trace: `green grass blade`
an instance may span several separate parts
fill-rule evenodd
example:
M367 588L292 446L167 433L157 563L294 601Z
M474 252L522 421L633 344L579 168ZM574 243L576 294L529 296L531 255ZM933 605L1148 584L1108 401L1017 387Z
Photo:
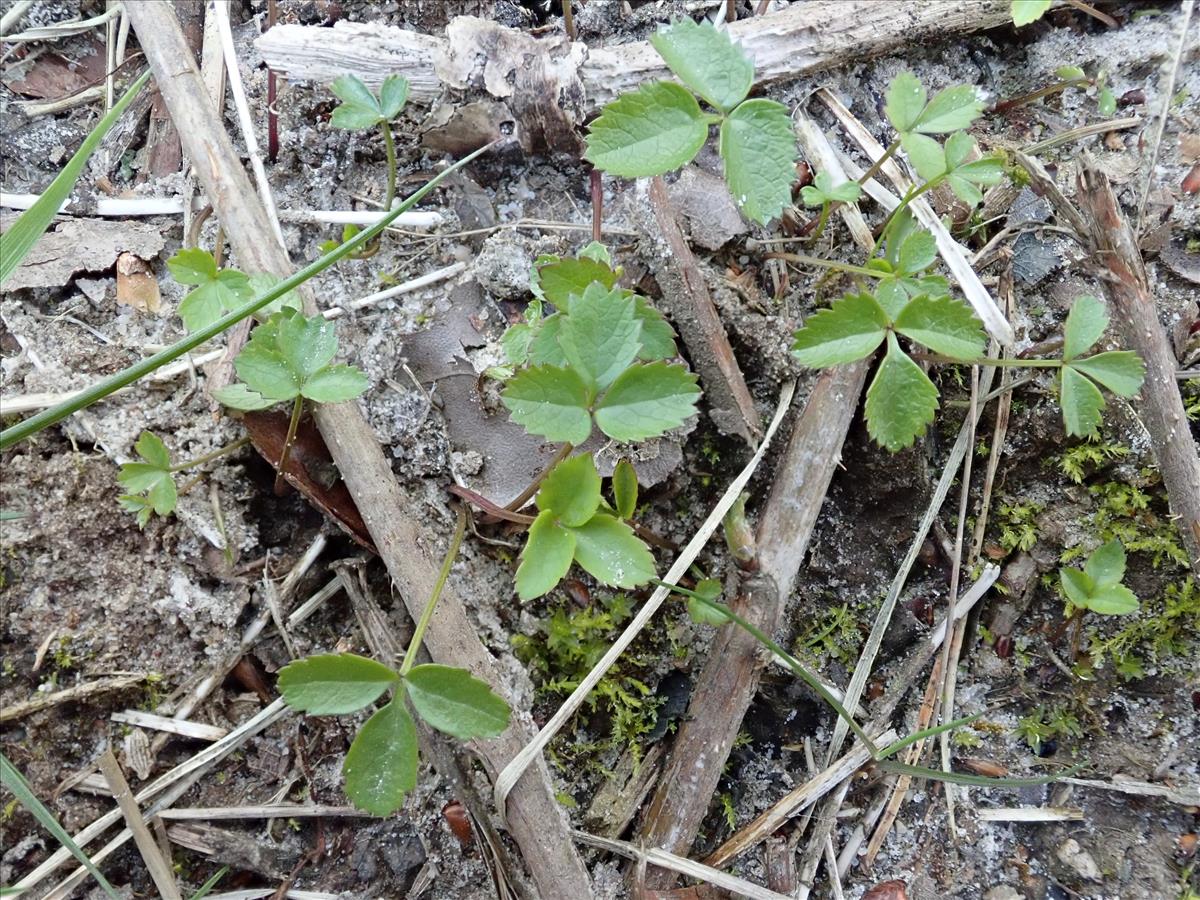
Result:
M471 153L431 179L375 224L359 232L330 252L205 328L191 334L154 355L99 382L69 399L0 432L0 451L16 443L129 385L199 346L310 279L377 236L402 213L408 210L447 177L494 146L494 142Z
M127 91L84 140L81 146L34 204L19 216L15 224L0 237L0 283L4 282L19 265L36 242L47 230L63 203L67 200L87 161L111 128L134 99L151 76L148 69Z
M229 866L227 865L221 868L198 889L188 900L200 900L209 894L216 885L229 871Z
M86 854L56 820L52 812L38 799L25 779L4 754L0 753L0 781L15 797L59 843L72 853L101 886L109 897L120 900L120 895L97 868Z
M1028 778L995 778L940 770L904 764L894 760L883 760L876 763L879 769L891 773L970 786L1010 788L1043 785L1057 782L1062 778L1071 776L1083 768L1082 763L1058 775Z
M876 759L881 760L893 755L900 750L920 740L957 728L981 718L985 713L980 712L914 733L898 740L880 751Z

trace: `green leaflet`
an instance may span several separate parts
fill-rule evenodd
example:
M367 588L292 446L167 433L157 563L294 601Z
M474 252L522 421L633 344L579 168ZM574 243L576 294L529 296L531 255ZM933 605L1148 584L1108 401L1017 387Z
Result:
M607 514L598 513L586 524L573 530L576 537L575 558L579 565L600 581L615 587L632 588L644 584L655 576L654 562L649 550L628 525Z
M558 524L552 511L546 510L539 513L529 530L516 575L516 587L520 600L529 600L543 595L555 587L566 574L574 558L576 546L576 536L572 530Z
M1078 297L1068 313L1063 330L1064 340L1063 359L1067 361L1072 360L1086 352L1100 339L1107 327L1109 319L1104 303L1093 296L1085 296Z
M696 377L681 366L656 362L633 364L617 378L598 404L595 411L596 423L607 436L619 441L637 441L660 435L684 423L693 414L700 392Z
M407 79L398 75L389 75L382 83L378 99L356 75L344 75L334 81L330 89L342 102L332 113L330 123L333 127L348 130L361 130L389 121L399 115L408 98L409 86Z
M901 350L894 334L889 333L887 352L868 390L865 409L868 432L874 440L886 449L893 452L910 446L933 419L937 408L938 391L923 370Z
M1039 19L1048 11L1051 5L1051 0L1011 0L1011 12L1013 24L1018 27L1030 24Z
M1138 393L1144 380L1145 366L1140 357L1132 351L1109 351L1086 358L1071 360L1069 367L1090 377L1117 395L1130 398Z
M404 704L402 695L398 694L393 700L373 714L359 731L348 752L343 767L346 794L358 808L377 816L388 816L402 805L405 796L416 787L418 768L418 747L415 724Z
M670 82L655 82L642 85L637 91L622 95L604 107L601 114L589 127L585 158L599 169L621 177L633 178L660 175L681 167L693 158L707 139L709 122L693 95L683 87Z
M801 364L815 369L842 364L863 358L873 352L884 339L889 324L888 315L870 294L851 294L836 300L829 309L822 310L807 319L803 327L796 332L792 352Z
M313 715L335 715L351 713L368 706L398 682L398 675L390 668L374 660L351 653L316 655L294 661L279 671L278 687L286 703L291 707Z
M574 300L569 313L559 329L558 342L570 366L595 389L605 390L634 361L640 348L641 321L635 317L635 301L620 290L606 290L600 283L592 283Z
M896 330L936 352L958 359L969 360L981 356L986 346L986 338L981 324L967 304L960 300L946 296L919 296L912 299L902 310L895 321Z
M796 142L787 108L773 100L753 99L741 104L727 116L720 129L720 154L724 162L725 179L738 208L748 218L762 225L779 216L785 207L791 203L791 186L795 178Z
M1060 581L1064 592L1073 605L1106 615L1127 614L1136 611L1139 604L1136 595L1121 583L1125 573L1126 559L1124 548L1118 540L1112 540L1098 547L1088 559L1083 571L1072 568L1060 568Z
M486 683L472 676L466 670L442 665L429 664L416 666L409 671L405 679L407 694L418 714L428 725L462 740L496 737L507 728L510 715L509 705L494 693Z
M709 23L698 24L686 17L651 35L650 41L671 70L688 87L715 108L727 113L739 104L747 95L753 82L754 66L743 50L733 43L725 31L718 31Z
M568 526L584 525L596 512L601 502L601 481L591 454L581 453L557 464L546 477L536 497L537 507L543 512L550 512L562 524Z
M821 206L825 203L839 202L852 203L858 200L861 195L861 188L856 181L844 181L834 186L830 173L821 171L814 178L813 184L804 186L801 190L801 197L806 206L813 207Z
M1074 436L1087 437L1097 432L1101 420L1100 413L1105 403L1099 388L1069 365L1062 369L1061 378L1060 401L1067 433Z
M637 476L633 466L627 459L621 458L615 467L612 479L612 483L615 508L620 518L628 520L633 516L636 509L639 489Z
M539 435L556 442L567 442L577 445L584 444L591 432L592 426L589 408L591 397L587 385L573 370L558 366L540 365L521 370L507 382L501 398L514 420L532 434Z

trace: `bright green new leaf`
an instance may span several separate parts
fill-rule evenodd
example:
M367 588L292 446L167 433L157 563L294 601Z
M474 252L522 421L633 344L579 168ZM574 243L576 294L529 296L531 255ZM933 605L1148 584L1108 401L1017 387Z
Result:
M880 445L893 452L910 446L916 438L924 433L927 426L933 420L937 407L938 391L923 370L901 350L894 334L889 333L887 352L867 392L865 411L869 435Z
M1097 100L1097 113L1103 117L1110 117L1115 113L1117 104L1115 93L1109 87L1105 87L1100 90Z
M932 297L918 296L911 300L896 319L895 326L897 331L938 353L958 359L971 360L982 354L986 345L986 337L970 306L958 299L947 296Z
M279 402L293 399L299 394L301 383L295 376L282 354L251 342L243 348L235 359L234 366L237 373L242 380L250 389L266 398Z
M354 366L344 365L322 367L307 379L301 389L301 395L310 400L320 403L335 403L347 401L359 396L369 388L370 384L363 372Z
M720 626L729 621L728 617L722 609L705 603L694 597L689 596L687 606L689 615L696 623L714 626ZM718 603L724 590L720 581L715 579L704 579L696 583L693 593L705 598L712 603Z
M1144 380L1145 368L1142 359L1133 351L1109 351L1086 358L1071 360L1069 367L1087 375L1117 395L1124 397L1133 397L1140 390Z
M1080 570L1072 568L1060 568L1060 579L1064 592L1072 603L1081 608L1085 608L1094 589L1094 584L1088 575Z
M168 268L177 282L196 286L179 305L178 312L188 330L195 331L210 325L224 314L252 297L252 291L248 277L241 272L231 269L219 270L211 253L198 248L186 248L180 250L168 260Z
M1078 66L1066 65L1055 70L1056 76L1063 81L1076 81L1086 79L1086 74L1084 70ZM1041 0L1041 2L1046 2L1046 0Z
M815 369L842 364L866 357L874 351L884 339L889 323L888 314L870 294L861 293L847 295L835 301L830 308L818 312L806 320L804 326L796 332L792 352L801 364Z
M409 94L409 81L401 75L389 75L383 81L380 91L380 107L383 118L389 121L399 114L407 101Z
M955 85L941 91L931 99L920 114L914 127L915 131L928 134L954 132L968 127L982 113L983 105L974 87L969 85Z
M510 712L508 704L493 692L485 682L474 677L464 669L435 664L417 665L406 674L405 681L408 695L418 714L427 724L461 740L496 737L508 727Z
M721 126L719 151L724 163L725 179L736 204L746 217L762 225L779 215L791 202L791 186L795 178L796 141L787 107L768 99L753 99L744 102L729 114Z
M333 82L330 89L342 102L332 113L330 123L333 127L348 130L362 130L387 120L376 97L358 76L344 74Z
M654 560L649 550L626 523L604 513L598 513L585 525L572 529L576 537L575 558L581 567L604 584L615 587L632 588L644 584L655 576Z
M659 436L680 425L693 414L700 392L695 375L678 365L656 362L633 364L619 376L597 406L595 415L597 424L605 434L618 441L637 441Z
M612 483L615 507L621 519L630 519L634 514L637 504L639 487L636 472L632 464L627 459L621 458L615 467L612 479Z
M634 295L635 304L634 315L641 322L640 345L638 359L649 362L670 359L678 355L675 343L675 332L662 313L652 307L647 300L639 295Z
M582 294L573 300L567 317L560 327L558 342L571 367L593 387L603 391L634 361L640 348L641 323L636 317L633 297L618 289L609 290L599 283L591 283Z
M397 697L373 714L360 730L351 745L343 766L346 794L358 808L377 816L388 816L402 805L405 796L416 787L418 770L418 747L415 724L401 697Z
M285 701L290 707L312 715L339 715L354 712L367 706L376 700L398 681L398 674L387 666L372 659L348 653L316 655L294 661L280 670L277 685Z
M1107 327L1109 319L1104 302L1092 296L1084 295L1076 300L1068 313L1063 330L1064 338L1063 359L1069 361L1084 354L1100 339Z
M1120 583L1124 577L1126 566L1126 556L1124 548L1119 540L1112 540L1102 545L1093 552L1086 562L1084 571L1096 586L1106 586Z
M593 240L578 251L578 258L587 258L611 268L612 264L611 255L605 245L599 241Z
M946 160L942 145L935 140L923 134L909 132L902 135L901 144L921 179L925 181L930 181L946 173Z
M46 232L68 198L90 157L151 77L148 70L137 79L107 114L103 116L83 141L79 148L30 208L22 213L0 236L0 284L6 281L15 269L19 266L38 239Z
M589 285L598 282L608 289L615 287L619 274L604 263L587 257L561 259L549 256L544 264L534 266L535 279L531 279L531 288L536 296L555 305L559 310L568 311L571 296L583 294Z
M834 186L830 173L822 171L815 176L813 184L804 186L801 190L801 197L806 206L817 207L826 203L839 202L852 203L858 200L861 194L861 188L856 181L844 181Z
M213 398L226 407L241 410L259 410L268 408L275 405L281 401L265 397L261 394L248 388L244 383L236 382L212 393Z
M143 462L131 462L121 466L117 481L130 493L119 500L125 510L137 513L139 526L144 527L150 517L151 511L163 517L174 511L177 504L177 491L173 476L169 452L161 440L151 432L143 431L133 447Z
M542 436L553 442L568 442L578 446L586 441L591 432L589 409L591 398L588 387L577 374L568 368L540 364L521 371L508 381L501 395L502 401L509 410L512 420L523 426L529 433Z
M560 523L567 526L578 526L587 522L596 512L601 500L601 481L591 453L580 453L557 464L546 477L536 497L537 508L543 512L551 512Z
M528 362L535 366L547 365L559 367L565 367L569 364L558 341L561 327L566 318L566 313L556 313L544 319L531 340L528 350Z
M1087 437L1097 432L1101 419L1100 412L1104 406L1104 399L1099 389L1087 378L1068 366L1061 370L1061 382L1060 401L1067 433L1073 436Z
M621 177L633 178L660 175L681 167L692 159L707 140L709 122L693 95L684 88L671 82L652 82L641 86L637 91L622 95L604 107L601 114L589 127L585 158L599 169Z
M521 554L521 561L516 574L516 586L519 598L524 601L539 597L553 589L566 574L574 557L576 545L576 537L573 531L558 524L554 513L550 510L541 511L527 532L527 540Z
M1135 594L1127 586L1117 584L1098 587L1088 600L1087 606L1090 610L1105 615L1117 615L1133 613L1138 609L1139 602Z
M714 107L727 113L739 104L747 95L753 82L754 66L744 51L732 42L726 31L718 31L708 22L699 25L689 18L683 18L651 35L650 41L671 70L684 84Z
M886 93L885 114L896 130L903 134L912 130L926 104L926 90L917 77L910 72L904 71L895 77L890 83Z
M923 229L911 231L900 246L896 269L902 275L914 275L928 268L937 259L937 248L935 239L932 233Z
M1051 0L1011 0L1011 13L1014 26L1020 27L1031 23L1041 18L1049 9L1051 5Z

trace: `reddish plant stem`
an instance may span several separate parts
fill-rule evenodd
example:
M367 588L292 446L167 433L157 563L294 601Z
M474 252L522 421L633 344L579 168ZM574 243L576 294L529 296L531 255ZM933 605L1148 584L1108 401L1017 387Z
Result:
M589 176L592 207L592 240L601 243L602 237L603 197L602 188L602 174L600 170L592 168Z
M278 127L278 115L276 110L277 90L276 73L272 70L268 70L267 118L268 134L268 158L271 163L276 163L279 148ZM277 23L277 0L268 0L268 30Z

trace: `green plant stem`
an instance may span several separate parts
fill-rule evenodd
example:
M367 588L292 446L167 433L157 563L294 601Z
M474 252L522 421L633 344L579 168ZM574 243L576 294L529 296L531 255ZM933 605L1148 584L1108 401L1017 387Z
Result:
M1057 82L1032 92L1025 94L997 103L991 110L992 114L1005 112L1010 109L1056 93L1062 92L1069 88L1082 85L1090 85L1093 79L1083 78Z
M910 188L895 209L889 214L882 227L869 255L873 258L880 243L884 239L893 223L896 219L913 201L945 180L946 172L918 186Z
M888 277L894 273L885 272L872 269L801 254L781 252L774 252L763 255L765 259L779 259L789 262L822 267L850 274L879 279Z
M417 623L398 674L402 680L414 666L425 633L462 543L466 528L466 510L462 505L458 505L456 527L430 597Z
M506 505L504 509L515 512L527 503L535 494L544 480L553 469L570 455L574 448L571 443L565 443L551 460L526 488L522 490L520 494Z
M397 178L397 163L394 139L389 123L385 121L380 123L380 126L384 141L387 160L387 188L383 208L385 212L390 211L395 198L395 194Z
M284 476L287 464L301 418L303 407L303 397L298 394L293 403L288 429L278 463L274 489L277 494L282 491L285 480Z
M910 355L916 360L935 363L946 364L980 366L994 366L1016 368L1062 368L1064 364L1063 360L1057 359L994 358L984 358L960 359L933 353L915 352Z
M901 143L900 138L896 138L886 149L883 155L870 166L867 171L863 173L857 181L860 187L877 174L881 168L883 164L893 156L899 148Z
M832 204L828 201L823 202L821 211L819 215L817 223L812 233L809 238L810 242L815 243L821 236L826 226L832 209Z
M103 380L73 397L0 432L0 451L120 390L203 344L354 252L381 233L399 216L410 209L449 176L495 146L499 141L488 144L461 159L433 178L373 225L242 306L228 313L206 328L201 329L150 357Z
M250 436L244 436L237 440L202 456L172 466L169 471L173 473L203 465L216 459L234 452L250 443Z

